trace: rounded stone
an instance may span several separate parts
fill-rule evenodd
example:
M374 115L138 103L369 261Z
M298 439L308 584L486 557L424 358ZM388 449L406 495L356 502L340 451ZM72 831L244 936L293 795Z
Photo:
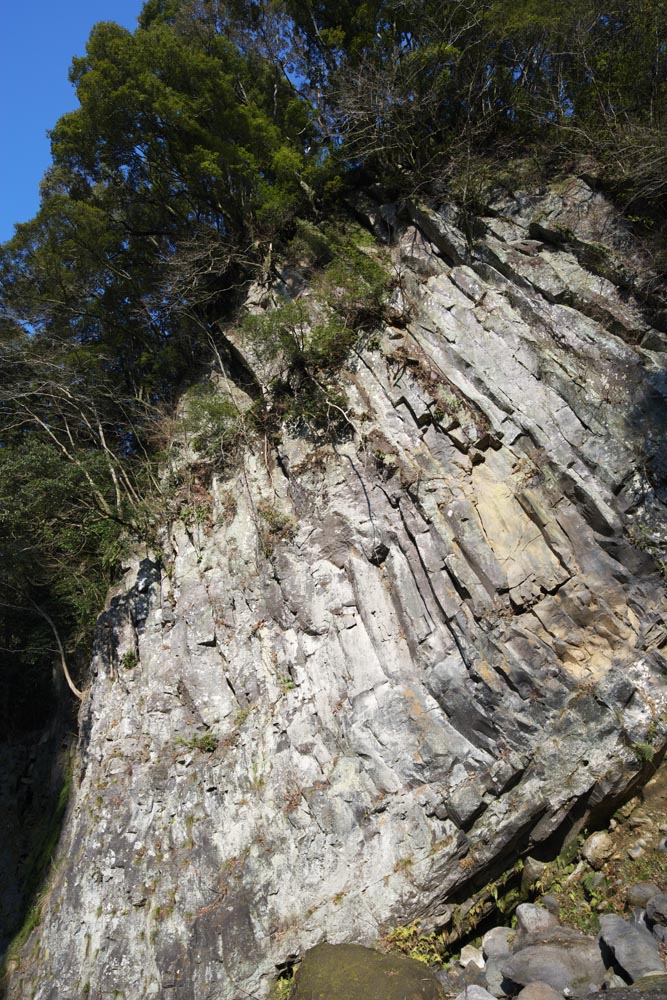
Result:
M546 982L556 990L561 992L567 988L586 993L590 984L598 985L604 979L605 969L601 958L599 944L594 938L582 938L565 941L529 946L513 954L502 966L502 972L507 979L518 986L526 986L534 982Z
M308 950L296 974L291 1000L405 1000L444 1000L445 994L434 973L424 964L402 956L381 953L359 945L349 944L330 945L325 943Z
M664 965L660 957L657 940L646 930L639 926L630 923L617 914L605 914L600 917L600 938L603 946L608 949L625 977L632 982L646 975L656 973L664 973Z
M473 963L480 968L484 968L485 962L482 950L469 944L463 947L460 954L459 962L464 968Z
M525 987L518 995L519 1000L562 1000L564 994L560 993L547 983L543 982L534 982Z
M606 861L610 859L614 851L614 844L612 839L606 831L601 831L594 833L588 837L583 846L581 852L583 856L593 868L600 869Z
M650 899L660 894L660 889L655 883L647 882L642 882L629 887L626 891L626 897L629 904L645 908Z
M558 918L548 910L543 907L527 903L519 905L516 910L517 924L517 937L524 940L528 937L540 937L559 926Z
M586 998L586 1000L664 1000L667 995L667 976L653 976L640 981L630 986L624 986L622 982L613 984L612 988L590 994Z
M493 996L499 998L505 996L504 983L505 978L502 972L502 966L508 956L504 955L497 958L488 959L484 971L486 988Z
M487 959L494 958L501 958L509 955L511 948L511 942L515 936L515 931L510 927L497 926L488 931L482 938L482 950L484 955Z

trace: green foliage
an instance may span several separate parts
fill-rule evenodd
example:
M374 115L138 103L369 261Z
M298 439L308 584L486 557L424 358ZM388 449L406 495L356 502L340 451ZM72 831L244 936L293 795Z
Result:
M667 582L667 564L661 557L663 550L662 540L659 533L654 529L650 529L647 524L638 521L630 524L626 527L626 533L629 540L637 549L649 553L654 559L662 578Z
M638 761L642 763L647 763L652 761L655 755L655 751L651 744L643 742L637 742L633 744L633 749Z
M269 313L246 316L243 325L245 333L270 358L282 352L289 363L321 369L340 364L363 331L375 325L382 319L390 282L389 275L375 243L362 228L347 222L320 227L298 220L296 236L289 245L289 253L296 253L317 269L311 275L312 299L317 302L324 316L314 317L308 299L288 300Z
M559 901L559 913L562 921L586 933L596 933L599 929L599 913L612 911L614 904L607 880L591 870L580 871L580 848L585 838L581 836L571 842L556 859L545 866L539 878L531 888L540 894L549 893L556 896Z
M598 0L473 0L467 4L441 3L436 0L370 0L358 6L326 0L305 7L296 0L284 0L284 7L293 20L295 51L306 50L300 71L328 111L330 128L340 137L343 154L400 191L411 192L455 179L467 205L479 204L486 182L497 185L503 164L529 156L553 167L569 163L578 152L591 153L602 167L605 178L625 200L651 209L644 214L664 220L664 193L667 187L667 160L664 141L667 124L667 2L635 0L609 3Z
M444 946L442 936L434 933L428 935L422 934L421 923L418 919L407 925L397 926L384 935L382 943L386 949L398 952L430 966L443 966Z
M659 849L651 848L637 859L629 858L623 862L622 885L627 887L643 881L653 882L658 885L662 892L667 892L667 853Z
M245 316L241 331L260 356L278 363L272 387L276 413L294 428L314 435L335 438L348 431L347 400L335 377L336 371L368 331L376 327L382 320L390 279L376 246L359 226L337 223L324 228L312 225L298 227L299 250L301 258L323 262L310 275L312 296L284 302L266 313Z
M474 933L480 922L491 914L496 912L507 919L522 899L520 877L524 867L524 862L520 857L514 865L501 874L499 878L489 883L477 892L467 903L457 907L453 911L452 922L457 940Z
M235 725L240 728L244 723L247 719L250 713L251 709L247 707L238 711L235 717Z
M128 650L122 655L120 663L121 667L127 670L131 670L135 668L139 662L138 654L133 650Z
M209 381L189 389L185 406L185 431L197 453L204 458L220 463L228 456L239 443L239 433L242 423L242 415L231 399L217 391Z
M291 969L279 977L273 982L270 995L272 1000L288 1000L291 994L294 983L294 979L293 970Z
M304 265L314 294L242 323L265 359L276 361L271 416L251 413L242 420L229 399L209 386L190 393L184 419L195 450L211 465L227 462L240 438L263 416L267 433L281 420L314 438L336 440L353 426L335 371L382 317L390 278L368 235L339 216L342 194L375 178L396 197L448 188L469 216L481 210L498 184L530 183L582 153L594 156L603 180L652 236L658 264L665 256L667 169L667 1L475 0L465 4L425 0L320 0L308 5L292 0L258 3L147 0L134 33L108 21L97 25L70 72L80 105L57 121L51 133L53 163L42 182L40 211L0 249L0 553L8 572L0 590L0 622L9 654L8 682L20 725L36 721L35 704L49 700L53 638L36 608L50 614L70 653L85 660L97 608L130 539L154 542L156 435L161 415L204 370L215 351L219 320L237 321L241 288L260 274L266 278L284 255ZM452 416L457 404L443 396L438 409Z
M288 674L279 674L277 680L278 678L278 684L282 693L285 694L294 689L295 685L293 678Z
M277 387L279 393L277 411L292 429L310 436L316 440L336 441L350 434L350 424L346 412L348 401L344 392L332 377L316 378L306 377L299 380L297 384L287 383Z
M264 227L274 228L303 198L298 175L309 167L304 149L308 140L295 127L294 92L275 66L252 51L244 54L222 32L189 30L194 24L171 25L155 19L132 34L113 24L99 24L93 29L84 58L74 59L71 76L82 106L59 121L52 135L54 158L86 183L118 183L137 220L158 221L171 232L190 217L193 210L210 217L229 240L241 235L251 239ZM144 206L139 199L148 194L149 202Z
M28 724L49 700L54 638L39 609L50 611L84 656L89 646L91 625L102 604L110 581L109 556L118 546L118 525L97 505L91 480L109 505L114 503L108 468L100 452L82 451L77 464L65 462L55 445L32 434L23 433L12 438L0 450L0 555L6 568L0 588L0 617L8 652L5 682L12 695L12 724Z
M177 398L185 383L199 373L211 346L211 322L236 306L235 284L262 267L269 245L298 212L308 214L320 179L329 178L309 107L273 60L232 30L226 13L217 23L200 4L150 2L134 34L110 22L94 26L84 55L73 60L71 75L80 105L58 121L51 133L53 163L43 181L40 212L0 249L0 370L0 517L3 522L2 554L12 576L0 594L0 624L14 656L17 689L30 670L48 678L53 639L35 618L34 603L49 613L72 650L85 660L95 613L121 555L124 537L153 538L152 511L144 497L157 485L149 459L158 412ZM228 452L235 430L234 416L221 398L203 392L190 408L195 444L206 458L217 461ZM32 700L17 690L13 704ZM24 638L27 630L35 636L28 652Z
M306 219L296 218L295 223L295 234L288 246L288 253L290 257L304 264L322 266L330 262L335 251L323 230L311 221Z
M179 519L187 528L191 528L195 526L205 526L209 525L211 518L211 503L192 502L184 505L179 512Z
M345 357L356 338L356 333L345 325L335 313L330 312L323 321L311 324L311 314L304 300L285 302L267 314L247 316L243 322L244 333L256 346L259 353L267 358L281 358L284 363L283 376L292 381L306 378L338 363Z
M219 744L219 739L212 733L208 732L201 735L194 735L190 737L176 737L175 742L178 746L181 746L189 750L197 751L209 754L215 752Z
M363 229L349 224L342 226L330 226L326 234L333 251L332 258L315 281L315 290L336 315L342 327L359 331L374 327L382 317L390 283L389 276L383 262L378 256L378 246Z
M243 318L242 329L244 334L265 358L272 359L283 354L288 365L298 364L302 358L306 359L310 335L309 326L309 313L303 300L290 301L288 300L269 312L249 315Z

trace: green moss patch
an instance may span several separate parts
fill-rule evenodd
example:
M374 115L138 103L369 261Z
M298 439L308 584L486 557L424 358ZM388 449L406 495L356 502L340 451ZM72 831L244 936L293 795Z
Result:
M338 945L322 944L308 951L296 975L290 1000L444 1000L445 994L434 974L422 963L394 954L384 954L358 945L344 944Z

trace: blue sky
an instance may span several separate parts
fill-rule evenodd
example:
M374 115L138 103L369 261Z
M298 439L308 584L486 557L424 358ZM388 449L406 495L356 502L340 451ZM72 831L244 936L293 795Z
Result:
M0 0L0 188L0 243L13 236L15 223L26 221L34 215L39 205L38 185L51 159L46 133L63 113L77 107L76 96L67 76L73 55L82 55L92 26L99 21L115 21L131 29L135 27L144 0L61 0Z

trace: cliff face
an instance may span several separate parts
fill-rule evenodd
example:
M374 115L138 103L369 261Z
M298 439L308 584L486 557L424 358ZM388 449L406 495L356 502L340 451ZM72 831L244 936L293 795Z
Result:
M369 223L392 236L401 285L394 297L394 319L374 345L354 355L342 376L354 433L334 446L283 435L276 454L261 444L201 495L207 518L171 526L165 564L146 558L129 571L100 621L92 684L82 709L80 762L60 852L38 927L11 973L9 997L229 998L266 994L272 978L302 950L323 940L372 943L387 926L419 916L446 925L448 907L525 851L539 855L610 807L639 779L648 743L659 754L665 743L667 608L656 564L643 549L664 550L665 524L660 493L667 337L648 326L634 288L632 244L607 203L580 179L541 197L498 204L471 244L443 213L414 206L411 221L398 222L391 206L367 206Z

